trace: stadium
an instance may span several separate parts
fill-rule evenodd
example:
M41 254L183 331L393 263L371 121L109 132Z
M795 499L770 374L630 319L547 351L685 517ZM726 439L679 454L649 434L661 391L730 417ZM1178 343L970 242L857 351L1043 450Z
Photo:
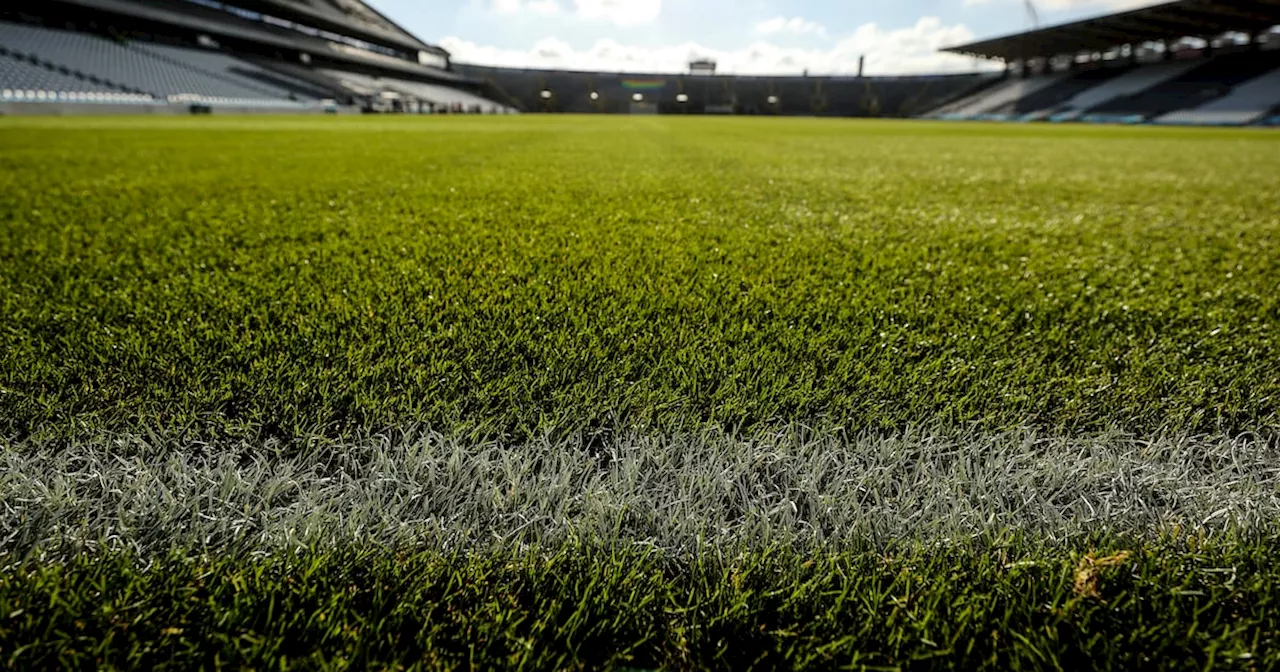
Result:
M1247 3L1184 0L957 46L948 50L1004 63L999 74L886 77L838 76L772 77L717 75L714 60L694 59L685 75L524 70L452 62L447 50L425 43L360 1L264 1L233 4L211 1L57 0L10 4L5 11L0 101L5 114L228 111L460 113L558 112L644 114L728 114L874 117L1238 125L1275 123L1280 107L1280 8L1265 0Z
M1280 53L1280 0L1177 0L1094 15L1053 10L1063 21L1041 25L1032 3L953 2L952 12L1028 13L1025 31L929 41L926 66L892 75L874 53L846 49L841 67L753 69L720 53L677 52L667 67L607 68L576 53L558 65L527 56L484 60L440 32L425 42L386 0L11 0L0 11L0 660L5 669L1276 669L1280 661ZM565 17L572 4L541 2L538 16L594 35L605 25ZM705 3L667 3L677 22L713 32L690 16ZM796 40L820 42L822 27L798 22ZM491 14L477 13L475 30L500 33Z

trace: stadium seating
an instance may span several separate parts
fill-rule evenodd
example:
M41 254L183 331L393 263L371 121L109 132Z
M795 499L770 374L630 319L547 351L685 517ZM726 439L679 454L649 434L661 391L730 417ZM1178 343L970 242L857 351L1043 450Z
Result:
M220 56L186 49L149 45L143 48L87 34L12 23L0 23L0 45L11 53L25 56L91 80L97 80L112 89L127 93L144 94L174 102L261 107L287 107L302 104L289 99L289 92L262 85L245 83L228 74L205 70L197 64L213 64L208 58ZM246 69L252 65L236 61ZM162 55L152 50L164 50Z
M980 80L971 75L952 76L877 78L865 78L864 97L868 92L875 96L879 106L879 116L902 117L914 116L928 111L941 105L971 89Z
M1193 109L1176 111L1160 117L1154 121L1163 124L1212 125L1244 125L1260 120L1280 104L1280 68L1247 81L1235 87L1228 95Z
M1027 120L1047 117L1057 107L1085 91L1097 87L1111 79L1128 71L1130 66L1122 66L1097 67L1073 72L1064 75L1052 84L988 111L994 114L1007 115Z
M390 92L416 100L429 103L438 110L446 109L469 112L511 112L512 110L495 102L456 88L395 78L376 77L363 74L319 68L319 72L334 79L350 90L362 96L375 97L384 92Z
M248 37L217 38L234 51L224 51L202 33L161 33L140 41L0 20L0 92L7 101L149 102L231 107L335 110L335 105L358 106L368 111L539 112L636 113L633 96L640 93L645 110L671 114L719 113L957 119L1087 121L1175 124L1270 124L1280 112L1280 50L1263 43L1215 45L1216 55L1201 58L1200 52L1180 52L1177 59L1152 63L1112 60L1027 78L998 73L898 77L686 75L528 70L466 65L420 70L412 55L334 35L313 38L329 47L291 56L236 42ZM337 17L351 3L362 29L399 31L396 26L353 0L277 0L304 4L304 15ZM356 64L339 56L360 51L367 63ZM401 30L394 36L401 45L417 39ZM135 35L137 27L115 27L109 31ZM1151 52L1139 50L1134 58L1151 58ZM193 41L213 48L189 47Z
M331 97L331 93L284 75L270 73L250 63L218 51L173 46L154 43L143 43L135 42L130 44L131 48L145 52L184 68L209 74L247 91L257 91L272 98L317 99Z
M774 77L718 75L630 74L512 69L459 64L460 72L489 83L491 87L518 101L526 110L552 112L628 112L634 90L623 86L624 79L665 80L664 88L641 91L647 100L657 101L663 113L725 113L842 116L911 116L937 106L990 79L990 75L981 74L904 77ZM553 92L550 99L540 98L544 89ZM683 104L676 100L681 92L689 97ZM767 103L770 95L777 96L777 104ZM595 100L589 98L592 92L599 94Z
M1088 110L1084 117L1100 120L1112 117L1151 119L1174 111L1200 107L1232 92L1234 87L1280 66L1280 51L1245 51L1218 56L1201 61L1194 68L1145 90L1117 98Z
M494 102L458 89L426 83L395 79L383 78L379 80L387 87L401 93L448 108L476 112L506 112L505 107Z
M1070 75L1062 73L1027 78L1011 77L998 84L936 110L931 116L947 119L969 119L992 115L994 119L1005 116L996 111L1023 98L1060 83Z
M1184 61L1172 61L1145 65L1126 71L1122 74L1076 95L1058 106L1049 119L1056 121L1067 121L1077 119L1087 110L1117 98L1133 94L1179 76L1196 67L1199 63Z
M125 92L100 82L95 81L21 57L6 53L0 55L0 101L49 102L113 102L117 103L152 102L150 95Z

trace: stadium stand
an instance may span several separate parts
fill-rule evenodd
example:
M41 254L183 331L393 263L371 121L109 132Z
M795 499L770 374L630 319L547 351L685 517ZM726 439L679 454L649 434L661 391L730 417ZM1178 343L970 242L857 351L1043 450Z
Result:
M1274 124L1280 110L1280 0L1250 0L1245 10L1220 0L1175 0L1128 11L971 43L943 51L1004 61L1005 71L933 76L757 76L716 73L714 62L694 60L686 74L585 72L505 68L454 63L446 50L424 42L360 0L123 0L7 0L0 15L0 102L55 102L148 103L137 108L201 111L346 111L424 113L563 112L586 113L740 114L1052 121L1148 122L1166 124ZM1202 45L1175 54L1188 37Z
M330 97L331 93L284 75L273 74L251 63L220 52L206 49L193 49L155 43L135 43L129 47L150 54L183 68L209 74L219 79L235 85L246 91L256 91L274 98L299 99L318 99Z
M1118 76L1080 93L1058 106L1048 118L1054 121L1066 121L1078 119L1087 110L1117 98L1130 95L1152 87L1162 82L1179 76L1197 66L1197 62L1177 62L1172 61L1153 64L1129 70Z
M647 73L629 74L519 69L457 64L459 71L487 83L493 89L507 93L523 110L534 112L626 113L635 90L627 88L626 81L665 82L661 87L640 91L645 98L658 101L661 112L694 114L717 113L823 116L877 116L906 117L926 111L992 80L989 74L976 74L893 77L771 77L724 75L682 75ZM682 94L689 98L682 103L677 98ZM543 98L543 91L551 93L549 98Z
M1018 118L1024 120L1036 120L1048 117L1063 103L1086 91L1100 86L1107 81L1128 71L1131 66L1098 67L1066 74L1050 85L1029 93L1025 93L1015 100L990 110L992 114Z
M1175 111L1157 118L1154 122L1162 124L1211 125L1242 125L1261 120L1280 104L1280 68L1240 84L1223 97L1192 109Z
M967 119L980 118L986 115L995 115L997 110L1015 104L1021 99L1058 84L1066 78L1062 73L1028 78L1010 78L995 86L986 89L936 110L931 116L943 119Z
M93 77L125 92L178 101L195 101L253 106L276 106L297 105L286 92L240 83L226 73L219 74L199 68L194 64L212 55L186 50L181 54L173 48L167 48L164 56L147 50L161 47L136 48L93 35L11 23L0 23L0 44L13 53L23 54L86 77ZM252 68L251 64L240 62L245 69Z
M1255 52L1249 51L1207 58L1197 67L1140 92L1117 98L1088 110L1086 115L1097 120L1108 117L1152 119L1181 109L1196 108L1230 93L1236 85L1261 75L1280 66L1280 51Z
M1131 10L950 48L944 51L1005 61L1011 82L936 110L930 116L949 118L1000 118L1129 122L1224 124L1254 123L1269 118L1278 99L1275 79L1267 74L1279 68L1280 0L1251 0L1243 5L1219 0L1175 0ZM1059 77L1055 85L1032 91L1015 83L1041 80ZM1059 72L1027 79L1019 74L1035 70ZM1008 98L998 106L988 105L996 98ZM1199 44L1179 53L1179 45ZM1089 74L1074 74L1083 65ZM1063 63L1072 65L1061 74Z
M61 101L95 103L120 103L149 102L153 99L148 95L126 92L97 81L93 81L65 70L60 70L35 60L5 52L0 55L0 99L5 101L46 102Z
M484 98L454 88L393 78L371 76L359 73L320 69L320 73L332 78L348 89L363 96L390 98L401 101L402 112L412 106L416 112L418 103L429 105L429 111L446 111L480 113L511 113L515 110Z
M0 50L11 63L0 69L0 91L10 91L0 102L149 102L146 112L171 110L248 112L253 110L296 112L366 111L433 112L511 111L484 97L482 84L450 71L447 51L425 44L358 0L237 0L235 7L213 0L14 0L0 11ZM0 112L39 113L30 108L6 108Z

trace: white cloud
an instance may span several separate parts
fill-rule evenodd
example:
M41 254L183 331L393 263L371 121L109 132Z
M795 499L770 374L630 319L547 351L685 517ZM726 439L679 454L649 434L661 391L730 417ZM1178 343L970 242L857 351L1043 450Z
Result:
M490 8L495 14L513 15L525 12L542 15L558 14L561 8L556 0L492 0Z
M958 55L939 53L940 48L972 41L974 34L965 25L945 25L936 17L927 17L908 27L888 31L873 23L865 24L849 35L824 48L783 47L762 40L738 49L728 50L711 49L694 42L651 46L625 44L604 38L582 50L557 38L544 38L527 49L510 49L484 45L454 37L446 37L439 42L460 62L513 67L632 72L676 73L686 71L690 58L705 57L715 59L721 72L745 74L774 74L797 75L807 69L813 74L850 74L856 72L860 54L867 57L866 74L892 74L965 72L995 66Z
M530 0L526 3L528 8L532 13L545 15L556 14L560 12L560 6L556 0Z
M570 18L589 23L610 23L622 26L633 26L651 23L661 14L662 0L572 0L572 12L567 14ZM487 7L492 14L514 17L524 14L531 14L543 16L559 15L563 11L559 0L483 0L482 6Z
M624 26L652 23L661 14L662 0L574 0L577 17L590 21L602 21Z
M760 22L755 27L756 33L763 35L773 35L785 33L795 35L814 35L825 38L827 34L825 27L820 24L798 17L788 18L781 16Z
M1039 11L1063 11L1075 9L1094 8L1113 10L1122 10L1163 3L1169 0L1037 0L1033 3Z
M1033 0L1033 5L1039 13L1048 13L1074 10L1095 9L1101 11L1119 11L1163 3L1169 0ZM1023 6L1026 0L964 0L963 6L977 6L997 4Z

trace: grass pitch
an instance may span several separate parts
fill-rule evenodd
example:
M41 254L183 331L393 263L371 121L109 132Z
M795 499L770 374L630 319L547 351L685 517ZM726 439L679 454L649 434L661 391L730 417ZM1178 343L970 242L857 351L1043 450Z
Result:
M12 665L151 664L290 666L866 665L1067 666L1080 655L1129 667L1185 660L1195 666L1276 663L1275 573L1267 563L1279 513L1280 135L1263 131L702 118L501 117L462 119L0 119L0 501L0 659Z

